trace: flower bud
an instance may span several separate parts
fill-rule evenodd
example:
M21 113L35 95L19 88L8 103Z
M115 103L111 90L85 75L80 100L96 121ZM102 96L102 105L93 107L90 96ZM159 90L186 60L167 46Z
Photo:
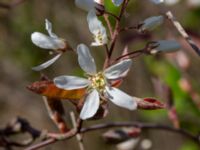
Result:
M153 29L155 28L163 23L164 17L162 16L152 16L154 17L150 17L144 20L141 24L143 24L139 27L139 31L141 32L154 30Z
M158 41L155 41L153 45L155 45L155 48L154 48L150 50L150 54L155 54L159 52L173 52L179 50L181 47L181 45L177 42L173 40L162 40Z

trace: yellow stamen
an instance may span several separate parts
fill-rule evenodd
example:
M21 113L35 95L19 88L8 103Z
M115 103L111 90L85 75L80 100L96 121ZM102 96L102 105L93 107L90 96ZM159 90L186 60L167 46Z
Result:
M96 74L90 77L89 78L90 82L91 80L91 88L98 90L99 92L103 92L105 90L106 82L105 78L102 72L100 72Z
M103 37L100 31L98 31L98 33L94 35L94 38L97 43L103 44Z

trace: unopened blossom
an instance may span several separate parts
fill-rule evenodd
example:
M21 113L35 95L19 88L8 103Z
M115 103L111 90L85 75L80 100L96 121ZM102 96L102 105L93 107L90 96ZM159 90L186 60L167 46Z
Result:
M89 11L89 12L87 16L87 20L90 32L92 33L94 38L94 42L91 43L92 46L100 46L104 45L108 42L106 30L102 23L98 18L96 15L95 11L93 10Z
M42 70L46 68L55 62L62 54L63 50L65 50L67 48L67 44L64 39L60 38L54 33L52 31L52 26L51 22L49 22L46 18L45 23L46 29L49 35L44 34L39 32L36 32L32 33L31 38L32 42L37 46L44 49L51 50L52 50L57 53L57 55L51 59L44 63L38 66L32 68L33 70L38 71Z
M129 59L124 60L116 64L111 66L103 71L97 72L96 65L94 59L91 55L89 50L88 47L83 44L79 44L77 48L78 60L80 66L86 73L87 78L83 78L72 76L60 76L55 78L54 81L55 85L59 88L67 90L79 89L83 88L87 88L87 92L84 103L83 107L80 113L80 118L84 120L93 117L96 113L100 105L101 97L105 100L109 100L118 106L129 109L129 110L133 110L137 108L137 104L133 97L132 97L127 94L116 88L111 86L110 82L122 78L123 74L128 70L129 70L132 63L133 62Z
M139 30L143 32L144 31L151 31L152 30L163 23L164 19L164 17L162 16L152 16L154 17L150 17L144 20L141 24L142 24Z
M173 40L158 40L160 41L155 41L153 42L156 47L150 51L151 54L155 54L161 52L166 52L166 53L170 52L174 52L182 48L181 47L181 46L177 41Z

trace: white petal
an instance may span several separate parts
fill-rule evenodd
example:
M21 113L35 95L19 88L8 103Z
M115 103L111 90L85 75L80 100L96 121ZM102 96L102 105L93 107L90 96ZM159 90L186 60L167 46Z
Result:
M115 6L120 6L124 0L112 0L112 2L113 2Z
M90 81L86 79L73 76L61 76L54 78L54 84L59 88L67 90L70 90L83 88L89 85L90 83Z
M52 32L52 23L47 19L45 19L45 25L46 29L51 37L58 38L56 34Z
M94 37L95 43L100 43L96 45L102 45L106 44L108 40L107 39L107 35L106 30L102 23L98 18L96 15L96 14L95 10L90 10L92 11L89 11L87 18L89 29L91 33L92 33Z
M107 79L117 79L124 76L124 75L123 73L129 70L131 66L132 62L132 61L131 59L128 59L124 60L114 65L113 65L105 70L104 73Z
M84 10L88 11L95 8L95 5L94 0L75 0L75 2L76 6Z
M58 58L61 58L59 57L63 54L59 54L57 55L51 59L44 63L38 66L32 68L32 70L36 71L40 71L48 67L54 63Z
M91 74L95 74L96 72L96 65L94 59L91 55L89 49L86 45L82 44L78 45L77 49L78 57L78 61L81 68L87 73Z
M90 10L87 16L87 20L89 28L89 29L92 33L96 32L97 29L101 28L102 24L100 20L99 22L97 15L96 17L96 13L95 10Z
M86 98L82 109L80 114L80 118L83 120L93 117L96 113L98 109L100 104L99 95L97 91L95 90L93 90Z
M63 40L59 38L55 38L51 37L39 32L34 32L33 34L32 32L31 38L32 42L37 46L44 49L51 49L55 50L60 49L64 49L66 45L64 41L65 40Z
M134 98L128 95L120 90L116 88L108 87L106 87L106 91L107 91L109 97L108 97L110 101L111 101L118 106L129 109L129 110L133 110L137 109L137 103L138 102L134 101Z

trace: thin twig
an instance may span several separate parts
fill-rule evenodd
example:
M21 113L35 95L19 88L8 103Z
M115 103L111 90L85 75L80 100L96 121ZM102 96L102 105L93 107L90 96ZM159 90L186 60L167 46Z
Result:
M144 54L144 49L139 50L135 51L134 51L127 54L121 56L115 59L115 61L117 61L126 57L129 56L129 58L132 58L136 56L137 57L140 55Z
M127 27L121 28L119 32L122 32L130 30L138 30L138 26L131 26Z
M112 39L110 48L109 53L108 59L109 58L110 60L112 55L116 42L117 38L119 34L120 21L121 21L123 15L126 8L128 4L129 0L124 0L124 2L122 4L120 12L118 18L118 20L116 20L116 23Z
M53 138L49 138L51 139L48 139L42 142L35 145L29 147L24 150L35 150L46 146L52 144L56 142L57 140Z
M106 14L104 14L104 18L108 27L108 29L110 33L110 34L111 39L113 35L113 30L109 20L109 16Z
M76 134L76 136L79 146L80 150L85 150L83 143L83 139L81 135L82 134L77 133L79 134ZM70 114L72 122L74 128L78 127L77 126L76 120L74 112L70 112Z
M62 103L59 99L54 99L43 96L43 98L47 111L49 116L60 131L61 133L65 133L65 132L69 131L69 130L63 118L63 117L65 114L65 113Z
M173 15L171 11L167 11L169 12L166 12L166 15L168 19L172 22L175 27L181 35L187 42L198 55L200 56L200 50L196 43L192 40L190 36L189 36L181 25L176 19Z

